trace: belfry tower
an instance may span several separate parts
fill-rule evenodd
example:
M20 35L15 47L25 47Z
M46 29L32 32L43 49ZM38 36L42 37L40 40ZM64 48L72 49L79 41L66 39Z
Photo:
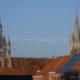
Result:
M11 55L11 47L10 49L11 46L10 41L10 37L8 37L8 41L6 45L6 41L4 36L3 38L2 31L2 25L0 21L0 67L7 67L5 66L12 68ZM7 64L6 66L6 62L7 60Z
M69 42L69 54L72 54L76 51L80 50L80 34L79 25L78 18L77 11L76 9L75 20L74 25L73 32L70 37Z

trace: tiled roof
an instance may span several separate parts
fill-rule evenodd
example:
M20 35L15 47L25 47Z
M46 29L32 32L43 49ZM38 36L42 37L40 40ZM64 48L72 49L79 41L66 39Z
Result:
M55 72L63 66L72 56L65 56L63 60L51 71Z
M12 62L13 68L12 69L7 67L1 68L0 69L0 75L32 75L36 73L38 69L39 70L42 69L42 68L52 61L54 59L46 58L12 58Z
M45 73L50 71L60 62L63 58L67 58L67 56L60 56L62 57L58 57L48 64L40 71L39 75L41 75L45 74Z
M78 53L80 54L80 51L75 52Z
M72 68L70 71L71 72L73 72L80 71L80 59Z

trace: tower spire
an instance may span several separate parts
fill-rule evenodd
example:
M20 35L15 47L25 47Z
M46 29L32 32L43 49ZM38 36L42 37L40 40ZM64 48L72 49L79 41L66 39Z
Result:
M10 35L8 35L8 41L7 45L10 45Z
M73 30L75 41L78 41L79 39L79 24L78 20L77 9L76 10L75 17L74 28L74 32Z
M0 19L0 28L2 28L1 20L1 16Z
M79 25L78 24L78 15L77 10L76 8L75 19L75 24ZM78 25L77 27L79 27Z

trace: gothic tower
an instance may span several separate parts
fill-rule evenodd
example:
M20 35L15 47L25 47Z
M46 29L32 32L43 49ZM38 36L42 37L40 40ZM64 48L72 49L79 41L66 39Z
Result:
M75 20L74 25L73 32L70 37L69 42L69 54L72 54L76 51L80 50L80 34L79 25L78 18L77 11L76 9Z
M7 63L7 67L13 68L12 67L11 54L11 50L10 37L8 37L8 41L6 46L6 42L5 37L3 39L2 30L2 25L0 21L0 67L6 67L6 60L8 64Z

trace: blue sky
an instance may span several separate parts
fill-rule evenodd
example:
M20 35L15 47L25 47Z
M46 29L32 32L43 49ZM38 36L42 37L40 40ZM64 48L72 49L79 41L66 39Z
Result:
M78 11L78 16L80 19L80 0L0 0L0 14L1 20L3 27L3 35L5 35L7 39L8 35L9 34L10 34L11 40L12 56L25 57L46 57L57 56L68 55L68 44L69 36L72 32L73 31L73 27L75 14L76 7ZM16 47L16 51L15 49ZM80 21L79 22L80 24Z

